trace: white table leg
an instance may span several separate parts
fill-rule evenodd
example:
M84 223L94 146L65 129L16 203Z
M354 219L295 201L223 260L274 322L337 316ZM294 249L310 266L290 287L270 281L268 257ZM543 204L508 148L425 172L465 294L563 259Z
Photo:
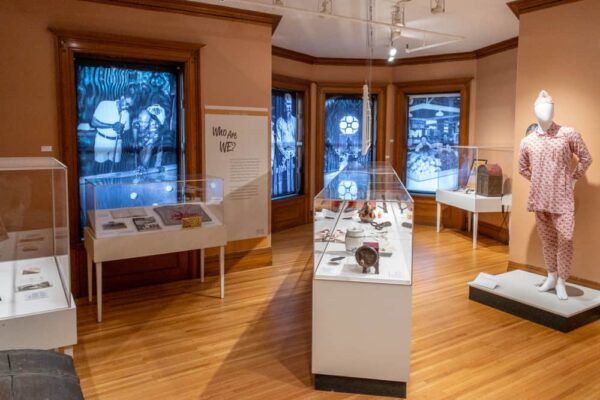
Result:
M88 301L92 303L93 291L93 279L92 275L93 271L93 261L91 256L88 252L87 257L87 269L88 289Z
M222 245L220 248L220 297L224 299L224 248Z
M73 357L73 346L68 346L63 348L63 353L72 357Z
M474 213L473 214L473 249L475 249L477 248L477 244L478 226L478 213L476 212Z
M100 322L102 321L102 262L98 262L96 265L96 283L97 289L96 287L97 299L97 321Z
M200 276L201 282L204 282L205 264L205 249L201 249L200 252Z
M436 219L437 223L436 224L438 234L440 232L441 220L441 205L438 201L437 204L437 212Z
M470 232L471 232L472 220L472 213L469 211L467 211L468 220L467 223L467 231Z

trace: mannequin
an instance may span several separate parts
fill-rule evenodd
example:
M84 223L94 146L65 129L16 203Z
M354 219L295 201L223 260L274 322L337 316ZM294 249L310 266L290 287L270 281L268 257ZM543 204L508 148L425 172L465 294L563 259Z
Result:
M554 122L554 103L552 97L543 89L535 102L534 110L539 126L529 135L522 139L519 158L519 173L531 182L528 200L528 211L535 212L537 229L542 242L544 259L549 274L538 290L544 292L555 289L559 300L568 300L565 283L569 276L573 252L574 208L574 198L573 193L576 180L582 177L592 161L590 154L580 135L572 128L560 126ZM571 166L574 154L579 161L573 171Z

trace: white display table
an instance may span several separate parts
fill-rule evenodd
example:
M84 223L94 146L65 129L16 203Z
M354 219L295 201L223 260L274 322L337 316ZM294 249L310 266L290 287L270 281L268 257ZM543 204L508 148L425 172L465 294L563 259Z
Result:
M200 269L201 281L204 281L204 249L214 247L220 247L220 297L224 298L224 247L227 242L227 231L225 225L215 224L194 228L165 231L156 231L127 235L108 237L97 239L90 228L86 227L84 233L84 241L87 254L88 298L92 302L92 275L93 264L96 264L97 314L98 323L102 321L102 266L103 262L193 250L201 250Z
M473 194L468 194L460 191L436 190L436 197L437 209L436 222L437 232L440 232L441 224L441 205L444 204L465 210L469 213L468 230L471 226L471 212L472 214L472 225L473 249L477 248L477 243L478 221L479 213L495 213L510 210L512 199L512 195L505 195L501 197L489 197Z

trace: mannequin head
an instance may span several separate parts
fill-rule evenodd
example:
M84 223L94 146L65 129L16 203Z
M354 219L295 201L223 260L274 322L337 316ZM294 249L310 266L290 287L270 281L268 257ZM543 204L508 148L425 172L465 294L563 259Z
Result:
M549 128L553 121L554 113L554 105L552 97L543 89L538 96L535 102L534 109L535 114L540 126L544 131Z

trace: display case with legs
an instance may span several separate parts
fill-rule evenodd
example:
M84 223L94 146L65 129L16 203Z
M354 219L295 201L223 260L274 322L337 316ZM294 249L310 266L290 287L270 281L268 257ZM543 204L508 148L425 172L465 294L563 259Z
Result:
M227 232L224 224L223 189L223 179L206 176L189 177L183 180L144 180L132 175L121 178L114 178L86 180L85 187L85 198L87 225L83 234L88 260L88 298L92 300L92 282L93 266L96 266L96 282L98 321L102 321L102 263L110 261L194 250L200 250L200 277L203 282L204 275L204 248L220 247L220 297L224 297L224 247L227 242Z
M393 169L387 164L374 164L368 168L358 170L344 169L314 199L314 252L312 368L317 389L400 396L404 394L409 374L411 322L413 201Z
M64 348L68 353L77 342L76 309L70 287L69 239L67 193L67 170L63 164L52 158L0 158L0 350L25 348L40 349L51 349Z
M456 207L467 211L468 220L467 225L468 230L472 229L473 239L473 248L477 248L477 236L480 213L501 213L507 216L499 221L490 221L496 225L503 224L507 230L509 222L503 223L504 220L509 221L509 214L512 204L512 175L513 147L475 146L444 146L438 150L439 158L436 198L437 208L437 231L440 231L442 223L442 206L446 205Z

